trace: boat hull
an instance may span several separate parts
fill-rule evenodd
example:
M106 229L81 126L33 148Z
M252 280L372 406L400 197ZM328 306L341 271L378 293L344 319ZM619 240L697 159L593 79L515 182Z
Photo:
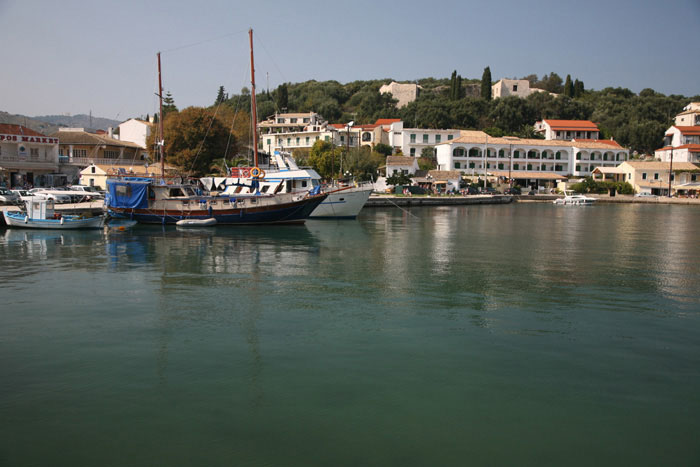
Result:
M145 209L109 207L108 211L111 216L117 218L134 220L140 223L159 224L174 224L182 220L204 220L214 218L217 225L250 225L273 224L297 224L304 223L311 213L328 196L323 194L285 203L263 204L253 207L206 209L161 209L157 206Z
M369 198L373 188L371 187L351 187L330 192L328 198L317 207L311 214L310 218L347 219L355 219Z
M65 216L60 219L47 219L27 218L24 214L16 212L3 212L4 218L8 227L36 229L64 230L85 229L99 229L103 227L104 223L104 216L84 218L77 216Z

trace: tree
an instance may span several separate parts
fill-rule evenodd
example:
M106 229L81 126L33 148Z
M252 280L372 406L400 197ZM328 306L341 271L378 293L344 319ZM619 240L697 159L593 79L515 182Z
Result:
M584 84L583 82L576 79L574 83L574 97L577 98L583 97L584 93Z
M395 172L395 173L386 178L386 185L411 185L412 183L411 176L402 172Z
M392 155L393 151L393 148L389 145L383 143L379 143L374 146L374 151L385 156L386 157Z
M228 127L223 124L219 118L214 116L214 111L198 107L189 107L180 112L174 112L167 114L164 121L165 159L167 163L178 167L184 172L193 176L202 176L209 172L214 160L229 152L228 146L235 147L236 140L230 134ZM148 153L155 161L155 132L147 138Z
M481 81L481 98L487 100L491 100L492 96L492 78L491 74L490 67L487 66L484 70Z
M225 101L227 99L227 95L226 95L224 86L220 86L215 100L214 105L218 105Z
M172 96L170 91L166 91L165 97L163 99L163 118L165 119L169 113L174 112L178 112L178 109L175 104Z
M310 151L308 159L308 163L325 179L331 179L340 170L340 158L343 150L327 141L319 140L315 142Z
M284 84L279 85L277 89L276 96L276 100L277 108L281 111L288 108L288 88L286 83L282 83Z
M574 95L574 88L572 80L570 75L571 74L567 75L564 87L564 95L568 97L573 97Z

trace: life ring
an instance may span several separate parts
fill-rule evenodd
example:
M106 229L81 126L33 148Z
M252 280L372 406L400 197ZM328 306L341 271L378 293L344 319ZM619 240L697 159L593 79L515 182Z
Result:
M258 167L253 167L250 171L250 176L254 178L257 178L261 176L262 170Z
M260 173L258 177L258 178L263 179L265 178L265 174L266 175L264 170L260 169Z
M250 172L249 169L245 168L244 168L240 170L240 177L243 178L247 178L250 176Z

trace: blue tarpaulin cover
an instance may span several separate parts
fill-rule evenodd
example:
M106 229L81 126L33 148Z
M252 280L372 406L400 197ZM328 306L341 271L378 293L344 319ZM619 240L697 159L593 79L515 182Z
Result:
M131 177L133 178L115 179L107 179L107 194L105 202L107 207L118 208L148 209L148 186L152 183L150 179Z

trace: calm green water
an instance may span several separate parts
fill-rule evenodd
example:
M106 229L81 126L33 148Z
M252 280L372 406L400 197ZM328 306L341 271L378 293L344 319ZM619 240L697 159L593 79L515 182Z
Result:
M700 465L700 210L694 207L645 205L576 207L521 205L457 208L365 209L357 221L309 221L305 226L181 231L174 228L140 227L128 233L0 231L0 465L5 466L244 466L375 465L379 466L504 465Z

